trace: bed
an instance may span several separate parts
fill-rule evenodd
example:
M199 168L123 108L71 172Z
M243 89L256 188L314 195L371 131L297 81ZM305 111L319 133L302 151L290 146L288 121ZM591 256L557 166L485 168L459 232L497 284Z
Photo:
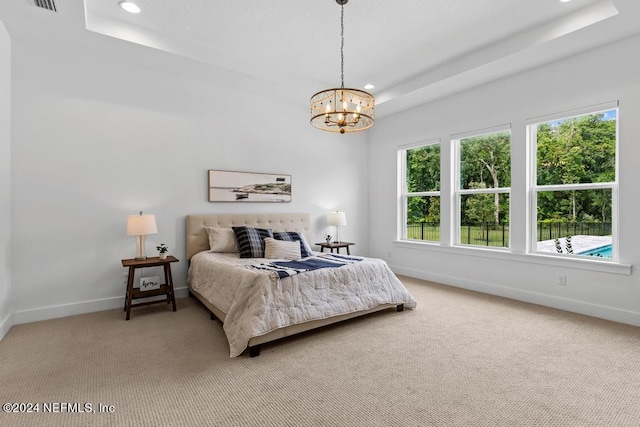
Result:
M210 248L209 233L213 227L219 231L241 226L301 233L310 243L310 214L281 213L277 214L234 214L188 215L186 249L189 266L188 282L190 295L198 298L211 313L212 319L221 319L229 344L231 358L240 355L248 348L250 357L259 356L261 345L281 338L378 311L392 309L399 311L416 308L416 302L383 260L361 257L339 268L324 268L281 278L276 277L273 272L259 270L255 267L275 260L259 258L240 258L238 253L217 251L217 242L213 240L214 252ZM321 255L317 252L313 252L314 260Z

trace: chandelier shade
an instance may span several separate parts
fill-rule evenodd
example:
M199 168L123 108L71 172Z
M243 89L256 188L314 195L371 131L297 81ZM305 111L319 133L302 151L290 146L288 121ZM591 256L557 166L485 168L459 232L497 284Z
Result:
M315 127L322 130L344 133L364 130L370 128L374 122L374 97L367 92L362 90L349 88L332 88L317 93L311 97L311 124Z
M344 133L366 130L372 126L374 122L375 99L371 94L363 90L344 87L344 5L350 0L335 0L341 7L341 87L324 90L313 95L310 100L311 110L311 125L321 130Z

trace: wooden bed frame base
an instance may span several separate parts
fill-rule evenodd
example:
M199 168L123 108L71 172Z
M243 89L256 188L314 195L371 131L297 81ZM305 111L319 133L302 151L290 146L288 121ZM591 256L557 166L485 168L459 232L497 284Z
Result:
M250 357L256 357L260 355L261 345L273 341L314 329L375 312L389 309L395 307L396 311L400 312L404 310L404 304L383 304L371 309L364 310L312 321L302 323L280 328L261 336L253 337L249 340L248 347ZM223 323L227 314L209 302L201 295L197 291L189 289L189 297L196 297L210 312L211 320L219 319Z

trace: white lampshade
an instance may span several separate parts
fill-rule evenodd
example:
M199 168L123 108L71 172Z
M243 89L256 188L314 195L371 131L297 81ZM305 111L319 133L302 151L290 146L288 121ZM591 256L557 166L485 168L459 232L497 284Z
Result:
M328 221L330 226L342 226L347 225L345 212L335 211L337 212L330 212L329 215Z
M146 260L147 258L145 252L145 245L146 235L158 233L157 224L156 225L155 215L151 214L144 214L141 210L138 215L129 215L127 222L127 236L135 236L136 242L136 260Z
M127 222L127 236L140 236L159 233L156 224L155 215L151 214L144 214L143 215L141 211L139 215L129 215Z

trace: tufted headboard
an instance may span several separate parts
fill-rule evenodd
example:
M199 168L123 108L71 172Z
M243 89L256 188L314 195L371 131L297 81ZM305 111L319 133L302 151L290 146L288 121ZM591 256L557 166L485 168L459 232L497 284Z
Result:
M209 249L209 243L208 236L204 227L214 227L229 228L233 226L246 226L264 228L270 228L274 231L295 231L303 233L308 241L312 244L309 233L310 229L310 215L305 213L273 213L271 214L219 214L197 215L187 215L186 238L186 249L187 259L190 260L192 256L198 253Z

